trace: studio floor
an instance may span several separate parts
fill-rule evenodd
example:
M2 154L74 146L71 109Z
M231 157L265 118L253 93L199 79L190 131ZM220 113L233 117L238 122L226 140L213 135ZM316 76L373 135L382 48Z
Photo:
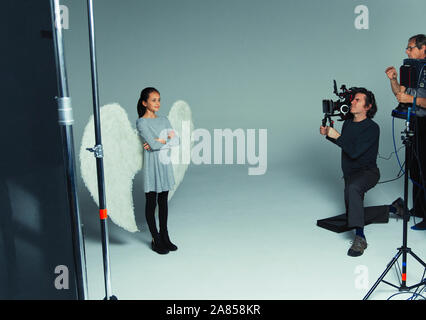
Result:
M270 166L266 174L261 176L248 176L247 166L200 166L190 165L184 180L169 203L169 231L172 239L179 247L178 251L163 255L156 254L150 248L151 239L144 217L143 201L135 200L136 221L141 232L129 233L109 221L111 274L112 293L122 300L285 300L304 299L361 300L384 270L402 244L403 221L392 217L388 224L373 224L365 228L368 246L363 256L355 258L347 256L347 251L353 238L353 232L335 233L316 226L316 220L343 213L343 181L325 176L322 171L305 168L297 170L289 170L283 165ZM87 206L94 210L82 210L85 227L85 245L86 251L89 299L103 299L105 295L101 243L95 204ZM379 185L368 193L365 201L367 205L387 204L403 194L402 178L394 182ZM426 261L426 231L414 231L408 228L408 246L421 258ZM412 294L406 293L393 296L399 291L381 282L369 299L408 299ZM418 283L423 275L424 268L409 256L407 263L407 285ZM398 285L397 268L392 268L385 279ZM144 196L140 188L136 186L133 194ZM83 193L82 197L88 204L92 200ZM411 217L409 227L414 224Z

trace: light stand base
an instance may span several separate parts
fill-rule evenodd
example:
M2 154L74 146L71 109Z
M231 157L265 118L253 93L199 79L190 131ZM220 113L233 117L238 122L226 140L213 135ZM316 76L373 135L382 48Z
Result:
M363 300L367 300L373 292L382 281L387 284L401 291L409 291L422 285L426 285L426 280L424 279L420 282L414 285L410 286L406 286L406 274L402 274L402 280L399 286L396 285L384 280L383 279L393 266L403 254L408 254L412 256L416 260L426 269L426 263L421 260L410 248L400 247L402 248L398 248L398 252L392 260L390 261L385 270L372 287L363 299Z
M404 203L403 226L403 242L402 247L398 248L398 252L391 261L390 261L385 270L372 287L363 299L363 300L367 300L373 292L382 281L387 284L401 291L409 291L422 285L426 284L425 279L415 285L409 286L406 285L407 275L406 271L407 269L407 255L410 255L426 269L426 263L421 260L407 245L407 234L408 220L409 218L407 202L408 198L408 173L410 170L410 164L412 156L412 139L414 136L414 130L413 132L408 116L406 123L406 129L401 133L405 134L401 137L405 146L405 161L404 184ZM383 280L386 275L401 256L402 256L402 267L401 282L399 286L393 284L384 280ZM410 114L410 107L408 110L408 114Z

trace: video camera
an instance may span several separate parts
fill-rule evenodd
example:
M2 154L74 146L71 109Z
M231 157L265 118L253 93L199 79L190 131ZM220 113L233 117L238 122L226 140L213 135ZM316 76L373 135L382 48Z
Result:
M413 95L414 92L418 92L418 90L426 90L426 59L404 59L403 64L400 68L400 85L401 85L407 88L407 93ZM406 119L408 112L408 108L412 107L412 103L399 103L397 107L392 112L392 116L398 118ZM426 115L426 110L423 108L416 107L411 110L410 116L425 117Z
M332 100L324 100L322 101L324 117L322 121L322 126L326 126L328 120L330 124L330 127L333 127L334 122L330 117L339 116L341 121L348 119L351 103L354 98L356 88L354 87L347 89L345 85L342 85L340 89L341 90L340 94L337 89L337 85L335 80L333 80L334 85L334 89L333 93L338 96L339 100L334 101Z

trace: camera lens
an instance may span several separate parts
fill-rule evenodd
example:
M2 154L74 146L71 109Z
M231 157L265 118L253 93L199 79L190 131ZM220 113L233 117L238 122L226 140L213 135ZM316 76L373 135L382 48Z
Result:
M349 112L350 109L348 105L342 105L340 108L340 112L345 115Z

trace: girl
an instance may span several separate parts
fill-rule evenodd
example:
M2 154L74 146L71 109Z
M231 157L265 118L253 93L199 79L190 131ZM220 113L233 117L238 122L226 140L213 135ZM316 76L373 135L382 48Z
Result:
M152 249L159 254L166 254L170 251L174 251L178 248L170 241L167 228L168 206L168 192L172 189L175 184L172 165L170 161L164 161L164 157L160 156L161 152L167 152L170 147L179 144L179 139L175 134L167 117L155 115L160 107L160 92L151 86L142 90L140 96L137 106L137 110L139 117L136 123L137 129L144 141L144 164L143 168L144 180L144 189L146 197L146 205L145 210L146 218L150 232L152 236ZM159 223L160 231L158 232L154 215L157 201L159 206Z

